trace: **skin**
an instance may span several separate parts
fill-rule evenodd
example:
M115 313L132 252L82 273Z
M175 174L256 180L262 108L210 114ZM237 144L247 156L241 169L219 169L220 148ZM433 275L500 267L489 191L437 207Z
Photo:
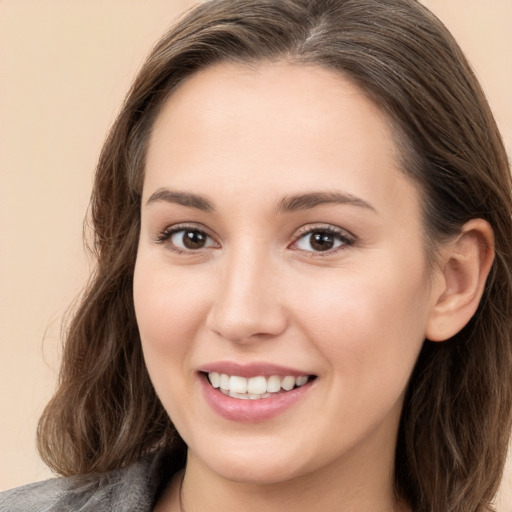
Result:
M439 322L439 303L449 281L444 267L431 268L426 264L419 191L400 169L390 126L381 111L356 87L340 74L316 67L276 63L247 67L224 64L207 68L188 79L167 101L157 119L150 139L144 184L139 248L134 278L134 301L147 367L159 397L189 449L182 495L186 510L234 511L403 510L393 495L393 465L398 423L406 385L425 337ZM197 368L214 361L267 362L294 367L317 378L299 401L274 418L258 423L241 423L220 417L205 401ZM312 192L334 192L358 198L358 202L323 204L287 212L278 210L283 198ZM191 250L183 246L182 232L164 240L161 232L184 225L209 235L203 248ZM340 245L329 251L314 251L307 230L341 229ZM164 189L202 196L211 203L212 211L178 203L156 192ZM173 480L155 510L179 510L177 478Z

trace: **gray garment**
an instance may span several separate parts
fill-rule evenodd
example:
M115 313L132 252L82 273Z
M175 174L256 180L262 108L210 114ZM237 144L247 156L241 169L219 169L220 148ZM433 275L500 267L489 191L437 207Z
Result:
M30 484L0 493L0 512L151 512L159 495L177 468L165 455L156 454L149 456L137 463L125 468L94 476L58 478Z

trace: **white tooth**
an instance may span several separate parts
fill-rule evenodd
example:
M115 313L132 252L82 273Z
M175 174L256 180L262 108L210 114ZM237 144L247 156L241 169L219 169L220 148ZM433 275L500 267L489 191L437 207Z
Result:
M229 389L231 392L238 393L246 393L247 391L247 379L239 376L231 376L229 380Z
M301 377L297 377L295 381L296 386L300 387L306 384L308 380L308 377L306 376L299 376Z
M281 386L285 391L289 391L293 389L295 385L295 377L291 376L287 376L283 378L281 382Z
M228 375L226 374L221 374L220 377L220 388L225 390L229 390L230 389L229 384L230 379Z
M258 377L253 377L248 380L247 392L251 394L256 394L260 395L267 392L267 382L265 377L261 376L256 376Z
M215 388L219 388L220 384L220 374L216 372L210 372L208 375L211 385Z
M249 395L245 393L238 393L233 391L229 391L228 394L230 397L240 399L249 399Z
M281 380L279 376L272 376L268 378L266 386L267 390L267 392L271 393L275 393L281 390Z
M243 400L248 400L249 398L247 395L247 393L236 393L233 391L228 391L228 396L230 396L232 398L237 398Z
M247 393L247 395L246 395L249 399L254 400L262 398L262 395L260 394L255 394Z
M228 395L229 392L227 392L229 391L222 388L219 388L219 389L223 394Z

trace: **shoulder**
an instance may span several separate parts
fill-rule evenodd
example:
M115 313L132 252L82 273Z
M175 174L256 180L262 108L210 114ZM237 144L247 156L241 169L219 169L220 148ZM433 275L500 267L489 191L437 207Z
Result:
M113 510L120 512L136 510L142 512L151 511L156 498L170 477L163 457L152 455L130 466L103 474L52 479L19 487L0 493L0 510L12 512L60 512L67 511L94 512L109 512Z

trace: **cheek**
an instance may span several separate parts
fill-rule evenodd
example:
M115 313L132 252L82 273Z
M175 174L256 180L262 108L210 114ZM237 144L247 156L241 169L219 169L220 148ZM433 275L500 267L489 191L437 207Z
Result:
M180 269L170 272L168 268L162 268L157 265L147 264L143 258L139 258L136 265L134 276L134 301L137 321L139 328L143 349L148 365L162 366L165 359L165 364L178 364L183 360L176 356L192 350L195 335L202 326L206 313L206 287L200 285L185 272Z
M407 275L396 265L388 265L349 275L340 273L340 278L331 278L324 283L320 282L314 287L309 286L307 297L298 306L296 318L327 362L332 371L333 378L346 379L345 385L354 385L364 389L365 385L378 387L389 382L398 389L405 386L423 343L429 302L429 296L422 268L411 268ZM379 268L386 268L386 273L381 272Z
M191 384L195 379L195 375L191 372L191 357L195 349L198 331L203 328L206 308L206 286L200 286L181 269L176 269L171 272L167 264L155 264L139 256L135 269L133 290L135 310L145 362L152 382L156 392L170 417L179 431L186 431L188 427L183 422L189 415Z

